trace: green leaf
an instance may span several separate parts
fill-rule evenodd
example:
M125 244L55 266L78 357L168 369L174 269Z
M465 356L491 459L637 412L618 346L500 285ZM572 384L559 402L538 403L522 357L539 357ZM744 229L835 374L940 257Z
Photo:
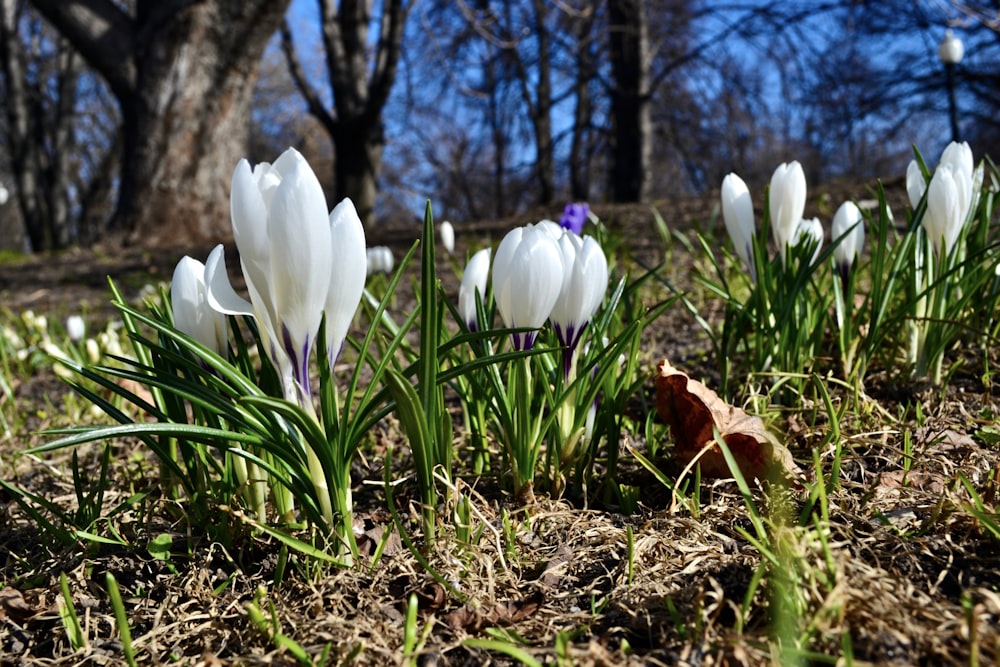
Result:
M170 561L173 539L171 535L167 533L162 533L151 539L147 547L148 552L153 558L164 561Z

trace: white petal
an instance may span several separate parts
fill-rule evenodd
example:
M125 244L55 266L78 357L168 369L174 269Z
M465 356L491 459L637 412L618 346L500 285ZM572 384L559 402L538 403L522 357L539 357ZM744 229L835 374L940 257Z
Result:
M367 268L366 240L363 226L351 199L344 199L334 208L329 217L331 236L331 260L332 268L329 288L324 308L326 315L326 339L328 351L332 356L338 354L363 294ZM393 262L391 250L385 248L388 253L388 261Z
M238 163L233 175L231 187L231 218L235 240L241 256L249 261L258 262L268 256L267 221L267 208L253 173L247 160L243 159Z
M908 165L906 173L906 186L909 203L912 209L916 209L926 190L926 183L922 172L918 162L914 158Z
M861 211L853 202L848 201L843 203L836 213L831 228L831 236L835 241L848 232L834 249L834 256L838 265L849 265L853 263L856 257L860 255L864 238L864 229Z
M487 290L487 281L489 276L490 248L484 248L473 255L467 264L464 271L458 297L458 309L461 317L471 330L477 325L476 292L480 294L480 300L484 300Z
M555 240L542 229L526 228L520 236L512 236L514 232L509 233L502 242L494 262L493 277L498 309L506 326L539 328L544 324L560 294L563 280L563 266L561 252ZM520 242L508 254L506 265L498 265L501 251L505 250L504 244L510 238L520 238Z
M752 247L752 240L755 230L753 205L749 191L744 181L736 173L731 173L724 178L721 190L721 196L723 219L737 254L749 268L753 266Z
M454 254L455 238L455 233L453 225L447 220L440 223L439 231L441 243L445 250L450 254Z
M330 230L324 194L316 176L304 160L296 160L289 167L289 172L282 175L282 181L275 192L269 212L268 229L271 256L270 283L275 312L280 322L276 332L287 352L294 353L298 372L302 370L312 344L318 331L330 283Z
M807 186L802 166L796 161L780 164L772 176L769 194L770 214L770 221L775 242L783 256L785 247L791 242L804 213Z
M212 308L219 312L229 315L254 315L253 305L241 297L236 293L231 284L228 276L223 245L219 244L215 247L206 260L204 271L208 302Z

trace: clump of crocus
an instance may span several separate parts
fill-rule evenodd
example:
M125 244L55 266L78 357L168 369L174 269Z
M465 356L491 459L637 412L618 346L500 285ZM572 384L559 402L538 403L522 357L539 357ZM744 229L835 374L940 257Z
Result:
M756 273L753 255L753 240L755 233L755 226L753 206L750 194L746 184L736 173L730 173L723 180L721 191L721 199L723 219L736 253L748 268L752 280L756 281Z
M943 258L950 255L975 206L978 193L982 180L982 169L975 169L971 149L967 143L951 142L944 150L928 184L917 161L913 160L909 163L906 174L906 187L911 207L915 210L926 194L926 209L921 223L931 243L935 256Z
M946 148L941 160L932 177L927 189L927 207L922 223L937 256L946 257L951 253L968 218L974 200L973 159L968 144L960 144L952 143Z

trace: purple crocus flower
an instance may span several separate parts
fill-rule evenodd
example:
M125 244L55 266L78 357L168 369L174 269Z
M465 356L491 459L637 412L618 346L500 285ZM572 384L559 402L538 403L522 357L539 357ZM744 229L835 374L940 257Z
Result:
M565 207L559 222L560 226L571 231L576 234L580 235L588 219L589 207L585 201L580 203L568 203Z

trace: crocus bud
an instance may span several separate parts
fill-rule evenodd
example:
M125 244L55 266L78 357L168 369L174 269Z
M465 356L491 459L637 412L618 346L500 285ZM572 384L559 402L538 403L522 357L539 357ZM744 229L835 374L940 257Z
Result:
M329 363L331 367L342 349L350 324L359 305L364 289L367 272L367 256L364 229L355 207L350 199L344 198L329 215L331 242L331 278L323 310L326 320L326 341ZM391 251L387 248L390 272L393 261Z
M793 242L798 228L802 220L805 207L807 187L803 169L797 161L780 164L773 174L770 182L769 197L770 222L774 239L780 254L784 260L786 248Z
M850 266L860 254L864 241L864 230L863 219L860 209L852 202L848 201L843 203L836 213L831 226L831 233L834 240L841 239L834 251L834 255L837 265Z
M753 206L749 191L744 181L734 173L730 173L724 178L721 189L721 202L724 222L736 253L749 269L751 276L755 281L755 269L753 255L753 237L755 233L755 226Z
M175 328L218 354L222 354L228 345L228 336L225 316L212 308L208 303L205 279L205 264L186 255L178 263L173 274L171 285L171 300L174 324Z
M834 258L843 283L846 289L851 266L860 255L864 241L864 230L862 213L859 207L852 202L848 201L843 203L836 213L831 226L831 232L834 242L840 239L834 250Z
M939 162L939 166L946 165L951 165L957 171L961 171L967 175L971 182L972 176L974 169L974 162L971 148L967 142L953 142L949 143L943 151Z
M88 338L84 345L85 352L88 360L92 365L96 365L101 360L101 351L97 341L93 338Z
M922 220L922 224L931 242L933 250L938 257L946 256L951 253L965 223L972 201L973 192L969 174L960 169L955 169L952 164L942 164L936 169L928 187L926 211Z
M455 239L455 234L453 224L446 220L440 224L439 228L440 242L449 255L454 253Z
M366 272L369 276L374 273L391 273L394 267L394 257L390 248L386 246L374 246L366 250Z
M509 328L540 328L548 318L562 289L564 270L561 251L555 238L541 226L527 225L512 230L502 239L493 262L492 277L497 308L503 322ZM513 334L513 345L515 349L530 349L533 345L538 332L532 332Z
M73 315L67 318L65 327L67 334L72 342L77 343L83 339L86 333L86 323L80 315Z
M569 258L564 252L564 271L569 280L564 280L563 287L550 314L551 321L561 344L572 349L576 346L586 325L602 302L608 286L609 274L607 260L603 250L594 238L590 236L582 237L567 233L566 237L573 251Z
M7 189L2 185L0 185L0 206L4 205L8 201L9 193Z
M911 208L915 210L923 196L926 189L926 183L922 171L918 162L914 159L909 162L906 173L906 187L908 198Z
M489 248L484 248L473 255L468 262L464 271L458 295L458 311L463 321L470 331L476 331L478 327L476 295L478 292L480 301L485 298L489 273L490 256L491 252Z
M815 262L820 252L824 236L824 232L822 224L818 218L803 219L797 227L791 241L792 246L806 245L814 251L809 263Z
M559 221L559 225L563 228L571 231L577 235L581 234L588 219L589 207L587 203L583 202L581 203L569 203L565 206L564 211Z

